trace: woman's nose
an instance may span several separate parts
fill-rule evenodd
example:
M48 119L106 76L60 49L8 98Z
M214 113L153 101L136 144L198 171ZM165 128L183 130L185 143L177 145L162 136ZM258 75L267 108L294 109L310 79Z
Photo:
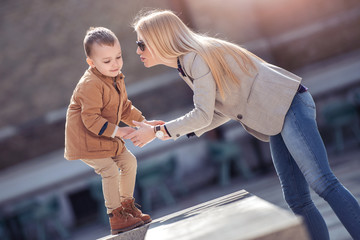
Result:
M142 52L140 48L138 47L137 46L136 52L139 56Z

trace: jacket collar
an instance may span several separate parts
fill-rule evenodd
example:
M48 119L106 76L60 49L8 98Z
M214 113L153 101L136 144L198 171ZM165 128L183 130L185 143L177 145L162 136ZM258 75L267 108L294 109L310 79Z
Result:
M97 68L92 68L90 66L88 70L94 74L99 78L104 81L109 83L113 83L114 82L114 78L112 77L106 76L102 74L102 73L97 70ZM115 81L117 82L121 80L125 77L121 71L116 77L116 80Z
M193 52L189 52L179 56L178 59L181 66L186 76L183 76L180 72L179 75L183 78L191 78L191 69L194 62L195 58L197 54L198 53Z
M179 57L177 59L177 63L178 69L177 67L178 72L182 75L180 76L186 77L187 76L180 62Z

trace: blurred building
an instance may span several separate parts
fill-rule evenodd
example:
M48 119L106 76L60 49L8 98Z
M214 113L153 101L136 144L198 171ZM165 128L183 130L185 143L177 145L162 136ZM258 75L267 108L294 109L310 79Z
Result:
M220 37L242 45L268 61L295 72L310 64L357 50L360 44L359 15L359 2L355 0L335 1L330 4L324 0L271 1L257 0L196 1L176 0L150 1L108 1L101 3L97 1L75 2L69 1L51 2L40 0L32 0L25 3L5 1L1 8L1 35L0 42L2 49L0 70L2 79L0 99L2 103L0 125L0 156L2 160L0 169L63 147L63 137L64 114L74 87L87 67L81 41L89 26L104 26L113 30L121 41L125 63L123 69L130 95L134 103L150 119L185 106L192 107L191 93L175 74L169 76L173 71L164 67L144 68L136 54L136 35L131 26L132 20L139 10L145 8L169 8L175 11L191 26L197 31ZM159 92L166 94L163 99L157 97Z

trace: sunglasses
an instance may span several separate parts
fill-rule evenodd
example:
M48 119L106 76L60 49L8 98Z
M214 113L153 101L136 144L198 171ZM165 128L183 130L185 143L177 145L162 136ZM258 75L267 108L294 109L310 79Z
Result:
M136 41L137 46L139 47L141 51L144 51L145 50L145 46L146 46L144 42L141 40L140 41Z

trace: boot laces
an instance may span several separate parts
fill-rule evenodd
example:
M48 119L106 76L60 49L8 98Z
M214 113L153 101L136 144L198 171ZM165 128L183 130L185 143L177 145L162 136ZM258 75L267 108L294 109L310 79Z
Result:
M133 210L139 210L140 207L141 209L141 205L135 202L135 201L134 197L130 202L127 202L129 203L125 205Z
M136 210L140 210L138 209L141 208L141 205L137 203L134 203L133 201L132 207L131 205L132 209Z
M114 211L114 215L121 218L126 218L127 220L130 216L129 212L128 214L124 209L119 209L116 211Z

